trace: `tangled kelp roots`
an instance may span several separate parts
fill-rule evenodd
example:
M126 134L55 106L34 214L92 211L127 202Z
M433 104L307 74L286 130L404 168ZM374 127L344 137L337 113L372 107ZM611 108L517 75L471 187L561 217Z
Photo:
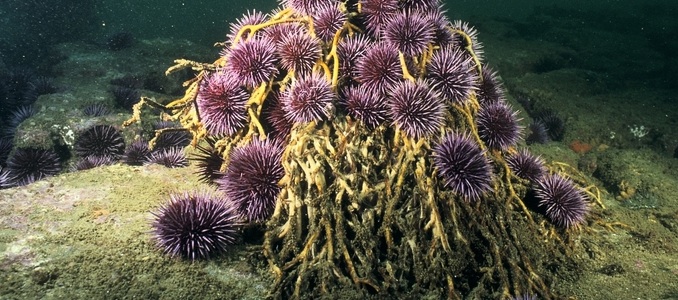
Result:
M504 298L525 293L536 293L548 300L552 295L541 274L545 274L543 256L552 260L565 258L556 242L544 243L538 225L514 202L521 200L511 196L510 177L494 179L494 193L472 203L463 201L441 185L430 163L430 146L422 139L416 143L383 127L367 131L360 123L336 117L331 123L295 128L283 158L287 175L283 180L284 188L266 234L264 249L277 278L273 293L274 298L294 298L321 297L342 288L357 291L356 297L377 296L431 296L438 298L461 299L462 295L474 298ZM503 165L496 162L496 168L501 169Z

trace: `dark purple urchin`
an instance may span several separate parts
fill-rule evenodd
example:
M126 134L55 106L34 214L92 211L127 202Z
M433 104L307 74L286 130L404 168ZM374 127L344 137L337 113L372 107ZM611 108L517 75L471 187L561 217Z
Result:
M233 149L227 169L223 177L216 180L220 190L226 193L227 198L235 203L238 212L250 222L263 222L272 214L281 187L277 184L285 174L282 164L283 145L277 140L267 139L263 141L255 138L250 144Z
M277 45L277 53L280 59L280 63L283 68L289 72L295 72L297 76L303 76L309 74L322 53L321 51L320 40L311 36L304 30L298 30L282 37L280 41Z
M168 168L177 168L184 167L188 166L188 160L184 152L184 149L179 147L172 147L168 148L164 148L153 151L149 154L146 163L150 163L159 164L164 166Z
M480 81L480 84L476 93L478 101L481 106L486 106L494 103L506 101L505 91L502 83L497 72L492 69L485 64L482 68L482 77Z
M299 123L305 123L313 121L320 121L330 117L334 109L332 104L335 96L330 83L324 75L319 73L315 73L299 78L291 84L282 96L281 100L283 109L287 118Z
M133 105L134 105L140 101L141 93L137 90L132 88L117 86L115 86L110 90L113 95L116 105L124 109L128 110L132 110Z
M446 135L441 142L434 147L433 152L433 163L438 172L438 176L443 179L445 187L449 188L456 194L466 201L476 201L480 199L482 195L492 189L491 183L492 173L490 163L479 146L474 140L467 135L461 135L453 132Z
M7 170L9 171L11 184L14 186L20 186L28 184L46 177L58 174L62 168L59 157L56 152L50 149L44 149L28 147L21 147L15 149L13 153L7 160Z
M86 116L95 117L103 116L108 114L111 112L109 107L103 103L97 102L96 103L92 103L88 104L83 108L83 112Z
M382 93L388 92L394 85L402 80L402 70L397 50L388 44L383 42L377 42L370 48L358 59L356 67L356 80L360 83L371 89L375 89Z
M207 137L203 143L197 145L194 154L191 158L191 160L195 161L197 166L198 171L196 173L198 176L200 181L207 183L215 183L215 181L224 175L220 172L224 161L221 153L217 150L215 146L217 139L212 137Z
M436 92L434 92L426 82L421 80L413 81L402 81L394 86L388 99L389 112L389 116L397 126L401 130L409 137L417 139L429 136L438 131L443 124L446 107L443 101Z
M472 92L478 90L478 77L475 71L470 57L464 54L464 51L456 47L444 47L434 53L429 64L427 64L427 72L426 77L430 82L432 87L438 91L444 99L451 103L460 104L468 100Z
M565 132L565 123L561 117L553 110L548 109L538 112L534 118L535 121L539 121L543 123L546 130L550 139L555 141L559 141L563 139Z
M347 19L346 14L339 9L340 2L330 1L327 4L320 5L312 15L314 32L318 38L327 43L332 41L336 32L340 30L344 25Z
M115 163L118 160L109 156L86 156L88 157L80 158L72 167L73 170L80 171L90 169L106 165L110 165Z
M147 162L150 154L150 151L148 147L148 141L143 139L139 139L132 142L125 150L122 159L126 164L140 166Z
M21 106L13 110L10 117L8 121L8 128L6 129L14 130L24 121L29 118L33 116L37 113L36 109L31 105L27 106Z
M154 240L157 246L165 253L173 257L180 257L193 260L209 258L219 254L225 252L228 246L235 243L240 225L238 221L239 216L231 203L222 200L208 192L185 192L181 194L171 194L169 202L161 206L157 211L153 212L154 219L151 225Z
M396 13L398 9L398 0L361 0L362 14L368 33L377 38L381 34L381 30L386 22L391 18L392 14Z
M13 186L12 184L11 175L8 169L0 166L0 189L2 189L9 188Z
M445 13L445 12L440 9L435 9L426 13L426 16L433 27L434 33L434 43L441 47L447 47L451 45L456 41L452 33L449 29L450 22Z
M538 120L534 120L528 127L529 132L525 140L528 145L536 143L540 144L544 144L550 142L550 138L546 127L542 121Z
M268 98L265 101L266 105L264 111L265 119L268 125L270 125L271 130L271 134L275 137L282 138L284 139L290 133L292 128L294 124L294 121L289 119L287 116L282 103L280 100L280 95L277 91L269 94Z
M184 147L189 145L192 140L192 135L189 131L182 127L177 123L169 121L161 121L153 123L154 130L164 130L160 134L155 140L154 146L153 150L159 150L165 148L180 147Z
M477 115L476 120L478 128L478 134L483 141L489 148L497 150L505 150L514 145L518 142L521 136L522 126L519 125L518 112L512 110L511 106L503 102L498 102L481 108Z
M541 157L533 155L527 149L523 149L518 152L507 157L506 161L511 171L517 176L523 179L529 180L530 182L534 182L546 173L545 163Z
M359 86L352 86L345 89L341 98L341 103L346 109L349 115L364 123L369 128L374 128L385 122L388 118L389 111L385 97L381 94L374 90L365 88L365 87L361 85Z
M534 189L535 195L539 202L538 206L544 208L546 216L555 224L562 227L569 228L577 225L583 222L588 211L588 205L584 194L575 185L571 180L557 174L543 176L536 181L534 185Z
M79 136L75 139L74 150L77 155L81 157L94 156L109 156L117 159L124 153L125 143L121 133L114 127L110 125L95 125L88 128L78 135Z
M14 146L13 141L13 139L5 137L0 136L0 166L6 166L6 161L10 154Z
M381 37L386 43L397 49L405 55L410 57L422 54L433 41L434 35L434 29L429 19L422 13L414 11L406 11L402 12L398 12L392 15L382 28Z
M227 63L225 70L227 78L233 76L238 84L242 84L248 88L254 88L265 82L270 81L274 76L278 74L276 50L275 45L269 38L263 37L255 37L248 40L239 42L234 48L229 51L226 59Z
M196 98L197 109L202 123L209 134L219 136L230 136L246 126L247 120L247 109L246 105L249 98L249 94L240 85L233 77L221 72L216 72L206 77L201 83Z

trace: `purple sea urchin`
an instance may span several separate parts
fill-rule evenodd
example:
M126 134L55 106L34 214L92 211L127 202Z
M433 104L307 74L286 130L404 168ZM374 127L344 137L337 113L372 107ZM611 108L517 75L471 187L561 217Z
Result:
M485 64L482 69L482 80L480 80L480 84L477 91L477 99L481 106L487 106L491 104L500 102L504 102L506 99L504 88L502 83L497 72L490 67Z
M114 86L111 90L111 92L117 105L122 108L128 110L132 110L133 105L140 101L140 93L138 90L126 87Z
M115 158L108 156L88 156L79 159L72 167L74 170L79 171L90 169L106 165L110 165L116 162Z
M399 59L397 50L388 44L383 42L376 43L364 53L364 56L360 57L356 66L356 80L368 88L374 89L380 92L385 93L390 90L393 85L402 80L402 70Z
M407 136L417 139L430 135L437 131L442 125L444 120L445 104L426 82L421 80L413 81L403 81L395 85L388 100L389 109L389 116L398 127L401 130L405 132Z
M282 107L288 119L292 120L299 123L305 123L313 121L318 121L326 119L331 115L334 109L332 103L335 97L330 83L323 74L315 73L298 79L292 83L288 90L282 95Z
M154 239L157 246L165 253L173 257L180 257L193 260L208 258L225 252L228 246L235 243L239 229L238 216L233 205L218 198L211 193L203 192L185 192L181 194L171 194L169 202L161 206L159 210L153 213L154 219L151 225Z
M469 98L472 92L478 89L477 85L478 79L473 70L473 66L470 57L466 56L462 50L456 47L444 47L434 53L429 64L427 66L427 73L426 77L430 82L432 87L441 94L443 98L451 103L461 104Z
M361 1L362 11L364 17L364 21L368 31L373 36L379 36L384 25L392 15L398 11L398 0L365 0Z
M294 71L297 76L303 76L310 73L313 66L320 57L321 53L320 41L316 38L314 38L304 31L300 30L283 36L277 46L281 66L289 72Z
M200 181L207 183L215 183L215 181L224 175L220 171L224 161L221 153L216 149L215 144L218 140L214 138L207 138L204 143L199 144L196 146L196 150L191 160L197 162L197 167L198 171L196 173L198 176Z
M355 34L342 39L341 39L337 46L337 53L339 57L340 71L341 76L351 79L356 76L356 61L358 61L372 45L372 42L367 35L361 34Z
M265 14L259 11L255 10L248 10L242 17L238 18L233 22L229 26L229 32L227 35L227 41L231 42L235 40L236 36L243 27L248 25L252 25L259 24L264 22L266 18Z
M369 128L374 128L386 121L388 117L389 111L385 97L376 91L360 85L361 86L352 86L345 89L341 101L346 108L349 115L364 123Z
M539 200L539 206L545 209L545 215L555 224L567 228L583 223L588 210L588 205L582 192L575 185L572 181L558 174L552 174L543 176L535 182L534 190L536 198Z
M480 199L482 195L492 189L491 182L492 173L490 163L478 145L467 135L462 135L455 133L449 133L433 150L433 163L437 170L439 177L443 179L445 186L450 189L460 197L466 201L476 201Z
M91 103L85 106L82 111L84 115L92 117L97 117L109 114L110 110L108 106L104 104L99 102L94 102L96 103Z
M476 119L478 127L478 133L480 137L490 149L505 150L514 145L518 142L522 128L519 124L518 112L512 110L509 104L502 102L496 102L480 109Z
M264 221L272 214L280 188L277 184L285 174L281 161L283 148L279 141L270 139L263 140L256 139L247 145L233 149L227 169L223 177L216 180L220 190L224 192L229 200L234 202L238 212L244 216L250 222L259 222Z
M148 147L148 141L143 139L139 139L134 141L126 148L122 159L126 164L131 165L135 165L137 166L142 165L147 161L150 154L150 151Z
M518 152L507 157L506 161L511 171L517 176L523 179L529 180L531 182L535 182L539 178L546 173L543 159L530 153L527 149L523 149Z
M381 36L383 41L394 47L407 56L414 56L422 54L429 44L433 43L434 33L434 29L428 19L422 14L415 11L406 11L394 13L382 28Z
M550 141L550 139L547 128L541 120L535 120L528 126L529 132L525 140L528 145L536 143L540 144L544 144Z
M196 102L201 121L209 134L220 136L224 135L229 136L233 135L239 130L245 127L247 119L246 104L249 98L249 94L242 88L235 79L222 72L217 72L209 75L201 82L196 98Z
M58 174L62 168L59 157L56 152L50 149L44 149L28 147L21 147L15 149L13 153L7 160L7 168L10 175L12 186L20 186L29 184L46 177Z
M263 37L256 37L248 40L239 42L236 46L229 51L227 57L226 76L234 76L237 83L245 86L248 88L254 88L265 82L271 80L278 72L277 64L278 60L275 51L275 46L269 38Z
M164 148L153 151L148 155L147 163L153 163L162 165L168 168L177 168L184 167L188 166L188 160L184 152L184 149L179 147L170 147L168 148Z
M75 141L74 148L75 153L80 157L95 156L110 156L116 158L120 157L124 153L125 145L123 137L117 129L110 125L94 125L79 134Z
M316 36L325 42L331 42L336 32L342 28L347 19L346 14L339 9L339 2L335 1L331 1L328 3L320 5L312 15L314 29Z

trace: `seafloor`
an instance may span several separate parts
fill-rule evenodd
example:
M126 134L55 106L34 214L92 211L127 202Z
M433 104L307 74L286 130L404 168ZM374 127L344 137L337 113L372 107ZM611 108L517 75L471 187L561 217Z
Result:
M591 16L554 10L519 22L495 19L476 22L487 59L501 74L514 107L521 109L525 126L530 121L525 105L555 110L565 121L566 131L562 141L530 146L530 150L551 162L561 162L578 168L602 191L603 221L614 225L609 230L600 225L583 230L573 245L573 256L583 266L576 275L558 276L558 265L553 268L556 278L552 288L558 294L570 299L678 299L678 159L673 155L678 142L678 112L674 72L678 69L675 55L676 41L666 41L658 48L657 36L644 35L640 28L613 26L630 22L607 17L591 23ZM259 237L249 237L223 257L205 262L190 262L166 257L156 250L149 236L150 212L167 199L169 192L208 187L199 183L193 167L171 169L156 165L134 167L118 164L79 172L69 172L25 186L0 191L0 299L260 299L265 297L271 280L268 268L260 252ZM109 80L126 75L141 76L151 81L156 88L143 93L166 102L179 90L179 78L162 79L162 74L175 58L183 57L212 62L218 50L178 40L139 40L133 47L119 51L104 51L99 46L82 43L58 45L63 59L56 67L56 83L63 88L59 93L41 96L36 104L40 112L20 126L17 144L33 144L49 141L45 133L69 135L94 123L120 124L131 115L124 111L97 119L85 118L79 108L95 99L113 105ZM642 24L647 32L658 29L661 24ZM558 16L564 13L570 14L566 22ZM646 20L641 11L636 21ZM129 141L135 128L128 128Z

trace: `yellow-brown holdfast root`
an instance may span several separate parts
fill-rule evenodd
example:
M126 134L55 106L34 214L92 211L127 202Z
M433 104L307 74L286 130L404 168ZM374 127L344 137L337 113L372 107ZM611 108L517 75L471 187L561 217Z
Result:
M284 156L284 165L287 174L282 183L284 187L265 236L264 251L275 274L274 298L302 298L330 295L339 290L352 291L354 297L421 295L452 299L473 298L503 298L530 292L548 300L552 295L541 274L545 274L542 258L565 260L558 243L543 242L537 225L514 203L505 178L495 178L495 191L477 202L465 202L445 189L436 176L430 162L431 150L427 142L414 142L405 137L397 139L392 129L382 127L369 131L360 123L337 117L331 122L297 127L292 134Z

